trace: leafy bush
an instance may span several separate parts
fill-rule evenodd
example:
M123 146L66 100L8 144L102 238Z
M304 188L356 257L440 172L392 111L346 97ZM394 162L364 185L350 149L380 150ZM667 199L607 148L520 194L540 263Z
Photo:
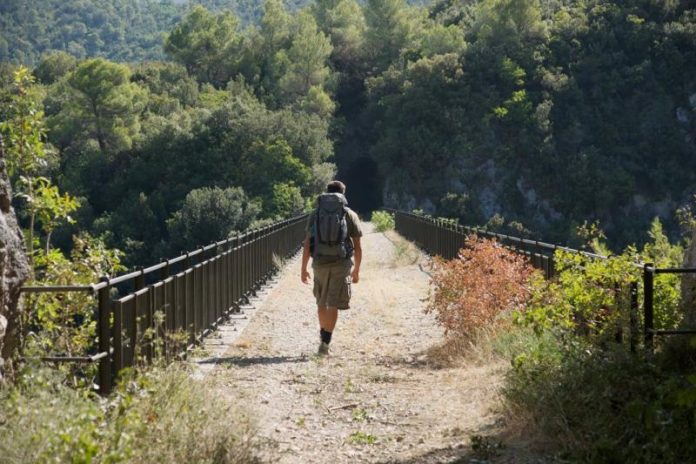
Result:
M82 356L95 349L96 331L96 301L92 295L84 292L51 292L24 295L24 309L22 323L23 331L21 348L24 355L28 357L51 356ZM84 233L74 237L72 250L69 256L65 256L59 249L52 249L48 251L40 249L34 257L35 278L31 284L46 285L87 285L97 282L101 277L118 273L124 269L120 263L121 253L117 250L108 249L102 240ZM83 366L71 363L59 365L58 370L71 377L74 385L86 384L91 386L91 379L96 372L96 366L92 365Z
M227 238L231 232L246 230L261 210L256 202L249 199L242 188L234 187L224 189L216 188L203 188L192 190L187 196L181 209L175 213L167 223L171 238L172 251L178 251L204 245Z
M430 299L426 309L427 313L435 313L438 323L444 327L446 333L453 333L460 336L469 337L479 329L495 324L499 315L521 308L530 296L530 280L534 271L524 258L506 249L493 240L479 238L472 235L467 238L465 247L461 249L457 258L447 261L440 258L435 259L432 266L433 275L431 280Z
M115 394L105 400L85 391L68 388L55 381L52 371L36 369L29 371L17 384L0 389L0 455L4 463L54 462L127 463L191 462L212 463L257 463L254 453L255 442L247 417L233 407L233 402L218 391L214 382L193 380L185 366L174 364L165 369L156 368L123 381Z
M277 219L284 219L301 214L305 208L306 203L301 193L301 189L291 183L280 183L274 185L270 204L267 208L272 216Z
M690 462L696 452L695 426L696 402L688 402L696 388L696 376L691 375L691 383L686 375L676 374L662 367L660 363L632 355L621 347L611 350L599 350L583 338L572 336L562 342L556 337L544 336L529 346L515 358L514 367L508 374L504 394L511 416L526 418L525 433L541 432L578 461L596 463L673 463Z
M555 260L558 277L552 281L534 280L528 306L514 318L525 330L532 327L538 338L516 347L518 353L513 353L513 370L508 373L504 396L513 416L526 419L525 431L541 432L580 461L596 463L673 463L690 461L696 452L696 443L693 438L696 433L696 380L693 362L685 372L675 370L668 349L656 355L631 354L626 346L610 342L619 328L625 327L629 317L626 291L629 282L641 282L641 269L634 264L641 261L654 263L659 267L674 267L680 264L683 251L679 245L671 245L663 233L659 221L655 220L650 231L651 240L640 252L631 246L619 255L598 259L558 250ZM679 280L662 275L655 282L655 322L659 328L675 328L679 323ZM595 238L592 246L596 250L606 247Z
M371 217L371 221L375 227L378 232L384 232L388 230L393 230L395 226L394 215L384 211L374 211Z
M519 322L530 326L539 334L546 330L563 330L586 335L597 341L604 340L614 335L617 329L626 323L628 316L627 300L621 298L623 290L628 290L630 282L637 282L640 277L640 269L634 266L635 260L635 251L604 260L562 250L558 250L553 258L558 274L557 279L550 281L536 279L533 284L529 303L523 312L517 314Z
M538 333L553 329L558 332L566 331L587 336L596 343L607 341L620 329L628 329L629 317L629 289L632 282L642 284L642 270L636 263L650 262L659 267L680 267L684 250L680 245L671 245L663 232L660 222L656 219L653 223L649 234L651 239L640 252L630 246L621 254L601 259L557 249L554 259L557 276L553 281L534 279L530 300L524 312L517 314L518 322L531 327ZM677 328L682 317L679 308L679 275L659 275L654 284L654 319L656 327L664 329ZM595 238L593 248L606 253L606 246ZM638 290L642 295L642 285Z

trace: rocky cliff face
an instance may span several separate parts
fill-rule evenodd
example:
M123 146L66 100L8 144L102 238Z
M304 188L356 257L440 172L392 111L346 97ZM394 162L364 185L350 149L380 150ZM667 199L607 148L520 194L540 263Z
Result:
M23 238L11 203L12 196L10 182L7 174L2 140L0 137L0 379L2 378L4 361L16 350L19 338L19 327L18 323L20 312L19 302L20 288L30 275L30 266L26 255Z

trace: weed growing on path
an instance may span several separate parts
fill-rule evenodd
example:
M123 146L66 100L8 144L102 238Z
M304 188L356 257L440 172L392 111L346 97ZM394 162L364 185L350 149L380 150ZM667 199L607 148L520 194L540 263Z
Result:
M376 444L378 440L377 436L361 431L357 431L352 433L349 437L348 442L355 444L366 444L371 445Z
M420 250L415 245L409 241L405 240L399 236L395 236L395 234L389 234L390 236L395 237L392 241L394 245L392 261L392 267L398 267L415 264L421 258L422 254Z
M362 422L367 421L368 417L367 411L363 408L354 408L352 411L352 419L353 421Z

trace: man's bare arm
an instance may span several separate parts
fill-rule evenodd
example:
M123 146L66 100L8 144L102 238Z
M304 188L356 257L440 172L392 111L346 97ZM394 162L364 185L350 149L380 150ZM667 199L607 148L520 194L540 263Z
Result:
M351 275L353 283L359 283L359 278L360 269L362 258L362 254L361 241L360 237L352 237L354 248L354 267Z
M301 266L301 281L305 284L309 284L311 277L307 269L310 256L310 239L308 235L303 242L303 250Z

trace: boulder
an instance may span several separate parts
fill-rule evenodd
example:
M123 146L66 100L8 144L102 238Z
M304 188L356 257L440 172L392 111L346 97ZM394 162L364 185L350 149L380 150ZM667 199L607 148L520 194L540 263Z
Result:
M20 290L24 282L29 278L31 269L26 253L23 237L11 204L12 196L11 187L6 168L2 139L0 136L0 380L3 374L3 361L9 359L16 351L19 341L19 318L21 309L19 304Z

